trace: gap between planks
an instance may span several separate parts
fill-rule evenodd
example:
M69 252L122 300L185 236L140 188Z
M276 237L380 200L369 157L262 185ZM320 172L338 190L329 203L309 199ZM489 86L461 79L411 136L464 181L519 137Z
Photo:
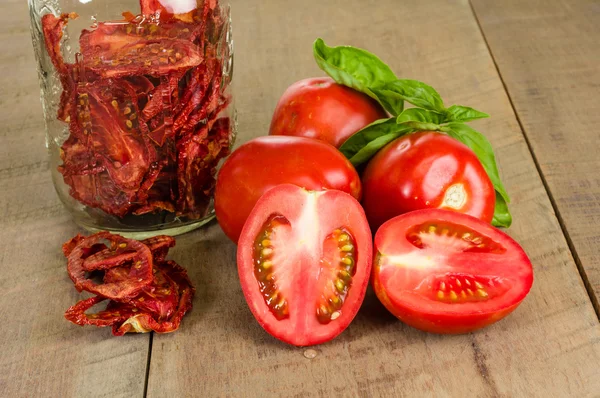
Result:
M143 392L143 398L147 397L149 381L150 368L151 362L153 344L153 340L154 332L150 332L148 350L146 369L145 376Z
M480 33L489 53L499 78L505 91L514 114L529 151L531 155L536 169L539 175L546 193L559 223L561 230L569 248L571 255L576 265L588 296L591 302L599 322L600 320L600 304L587 275L567 228L554 197L537 158L526 132L518 111L515 106L507 85L503 77L499 66L495 58L491 47L485 35L485 33L471 0L469 0L469 6L476 22Z
M479 31L488 51L508 99L528 149L532 157L534 164L558 221L562 232L578 270L588 296L592 304L597 317L600 321L600 305L594 293L591 285L576 250L557 205L554 197L543 173L535 153L526 133L518 111L515 106L509 90L500 70L473 5L471 1L469 0L469 5L474 18L477 24ZM154 332L151 332L149 340L148 352L145 377L143 393L143 397L146 398L148 394L149 379L153 345L153 340Z

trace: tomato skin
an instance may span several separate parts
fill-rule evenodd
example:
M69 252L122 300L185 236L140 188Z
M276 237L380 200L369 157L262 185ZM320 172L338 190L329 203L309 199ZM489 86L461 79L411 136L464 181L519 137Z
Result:
M363 174L363 205L371 225L375 229L388 220L398 215L416 210L430 208L442 208L468 214L490 223L493 218L495 203L495 190L482 165L472 150L455 139L440 133L424 131L402 137L392 142L378 152L368 164ZM460 204L454 208L445 203L445 196L454 192L458 195Z
M378 103L366 95L350 88L336 83L330 77L320 77L301 80L293 84L284 92L277 105L270 126L270 135L283 135L298 136L322 140L331 144L338 148L352 135L374 121L388 117L386 113Z
M308 191L291 184L282 184L270 190L260 198L248 218L240 237L237 254L238 273L244 295L250 310L263 329L279 340L297 346L308 346L324 343L334 338L344 331L355 317L363 302L371 273L372 259L372 237L368 222L359 202L346 193L336 190L318 191ZM325 324L317 320L315 304L324 292L329 280L321 283L320 276L329 273L323 262L326 245L322 243L330 233L342 226L352 236L356 251L351 285L337 317ZM264 221L274 214L286 218L290 223L289 231L279 236L273 232L269 237L274 244L274 257L270 259L273 264L267 269L277 278L275 284L281 297L287 298L290 309L289 317L279 320L270 310L259 290L255 270L257 262L254 256L257 238L264 227Z
M362 191L360 179L356 171L349 161L334 147L321 141L299 137L265 136L256 138L242 145L232 153L223 165L218 175L215 192L215 209L218 222L227 236L233 241L237 242L244 223L258 199L270 189L280 184L289 183L311 190L336 189L347 193L360 200Z
M517 302L503 310L493 313L471 314L467 316L458 316L458 314L427 314L421 313L417 310L399 305L390 300L378 277L380 270L379 266L376 262L373 266L373 271L372 284L378 298L388 311L400 320L410 326L425 332L440 334L463 334L478 330L494 323L504 318L512 312L519 306L521 302Z
M438 209L424 209L393 218L382 225L375 235L374 258L371 282L379 300L392 314L408 325L427 332L443 334L461 334L480 329L504 318L518 307L529 292L533 283L533 269L530 261L521 247L507 234L478 219L464 214ZM461 302L461 294L468 286L477 291L473 283L467 286L464 282L457 288L456 281L451 288L449 275L468 275L470 280L485 278L493 282L483 287L489 290L489 299L479 301L473 300ZM497 253L475 252L456 250L456 241L464 245L458 237L465 231L488 238L504 250ZM437 225L448 230L429 241L430 248L418 248L406 241L407 232L416 225ZM440 287L433 282L436 276L446 282L444 293L448 297L448 288L454 289L456 303L434 297ZM465 229L457 233L452 224ZM455 239L451 244L447 239ZM469 246L470 250L478 246Z

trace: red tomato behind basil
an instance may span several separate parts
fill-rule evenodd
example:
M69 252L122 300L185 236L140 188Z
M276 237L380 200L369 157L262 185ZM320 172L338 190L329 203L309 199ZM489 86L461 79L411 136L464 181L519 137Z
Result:
M336 189L350 194L359 200L361 196L361 185L359 176L348 160L332 146L321 141L298 137L267 136L254 139L240 146L227 160L219 172L215 192L215 208L218 221L226 235L236 243L244 223L259 198L270 189L280 184L289 183L311 190Z
M299 136L318 139L339 147L352 135L367 125L379 119L386 118L387 114L378 103L366 95L347 87L338 84L328 77L304 79L295 83L286 90L280 99L275 110L270 127L270 135L282 135Z
M267 192L257 203L244 226L238 245L237 260L240 280L248 306L259 323L268 333L285 342L298 346L316 345L331 340L342 332L351 322L362 304L369 279L372 261L372 239L367 220L359 203L351 196L343 192L332 190L318 192L305 190L290 184L283 184Z
M468 214L490 223L494 215L495 199L495 190L483 167L473 151L462 143L441 133L431 132L418 132L398 139L389 144L376 154L368 164L362 177L364 193L363 204L372 228L376 228L391 218L411 211L429 208L440 208Z
M478 329L502 319L516 308L529 292L533 282L533 272L531 262L519 244L503 232L482 221L470 216L445 210L431 209L411 212L388 221L377 231L375 238L375 258L373 267L372 282L377 295L386 308L406 324L425 331L437 333L465 333Z

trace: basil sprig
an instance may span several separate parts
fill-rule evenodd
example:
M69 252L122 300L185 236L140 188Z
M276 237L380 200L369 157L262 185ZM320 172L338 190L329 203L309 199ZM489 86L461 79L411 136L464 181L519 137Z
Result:
M491 144L484 135L464 123L458 122L453 122L441 127L441 131L458 140L468 146L477 156L490 179L496 192L496 201L493 224L497 226L508 227L512 224L512 218L508 210L507 204L510 203L510 199L501 181L494 153Z
M402 112L404 104L402 99L388 98L381 98L372 90L397 80L395 75L387 65L376 56L365 50L348 46L329 47L319 38L314 42L313 49L314 56L318 66L338 83L352 88L368 95L379 102L390 114L397 115Z
M496 205L492 224L496 226L509 227L512 220L507 204L511 201L500 179L493 149L486 137L464 123L490 116L467 106L455 105L446 108L440 95L434 88L420 81L405 79L398 79L386 64L370 52L349 46L329 47L320 38L315 41L313 49L318 66L337 82L364 93L378 101L393 117L376 121L354 134L340 147L340 151L350 160L353 165L358 166L368 161L382 148L399 137L419 131L439 131L463 143L473 150L490 178L496 192ZM411 103L414 107L404 109L404 102Z

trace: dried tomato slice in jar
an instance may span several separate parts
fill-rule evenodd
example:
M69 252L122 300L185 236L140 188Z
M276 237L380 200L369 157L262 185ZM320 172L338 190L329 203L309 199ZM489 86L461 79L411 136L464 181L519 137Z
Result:
M202 133L189 136L178 143L178 169L179 199L177 203L177 214L192 214L197 217L203 216L208 204L209 193L214 191L216 168L219 161L229 154L230 130L228 118L222 118L214 122L210 132L202 140Z
M61 156L63 164L59 169L70 188L71 195L83 203L92 207L101 207L106 213L121 216L129 211L138 193L143 180L156 156L155 150L146 142L141 132L145 126L139 123L136 88L126 80L112 80L108 82L101 80L77 88L76 93L77 103L72 109L71 124L71 135L63 145Z
M49 14L42 16L42 28L46 47L52 63L57 71L63 90L61 94L60 102L57 119L67 122L70 114L70 109L72 105L71 98L71 93L75 87L75 83L73 77L73 65L65 64L61 51L61 41L63 37L63 31L69 19L77 18L77 14L73 13L71 14L63 14L59 17Z
M84 30L80 38L80 50L83 56L83 67L103 78L110 78L126 76L143 75L158 76L192 68L199 65L202 60L202 56L197 46L188 39L192 36L190 27L182 23L165 26L153 24L140 24L134 25L130 23L119 24L111 23L100 23L94 31Z
M89 208L96 208L120 219L150 213L175 213L179 218L196 219L207 214L215 183L215 168L219 160L227 154L232 144L231 121L221 114L231 101L225 93L230 77L222 71L227 60L226 21L217 0L199 1L199 8L183 14L157 0L140 0L141 14L123 13L124 20L98 23L90 29L84 29L79 37L79 52L73 65L64 61L61 45L64 28L70 18L76 18L77 14L47 15L41 20L47 50L63 86L58 118L68 123L70 135L62 145L60 171L72 197Z

